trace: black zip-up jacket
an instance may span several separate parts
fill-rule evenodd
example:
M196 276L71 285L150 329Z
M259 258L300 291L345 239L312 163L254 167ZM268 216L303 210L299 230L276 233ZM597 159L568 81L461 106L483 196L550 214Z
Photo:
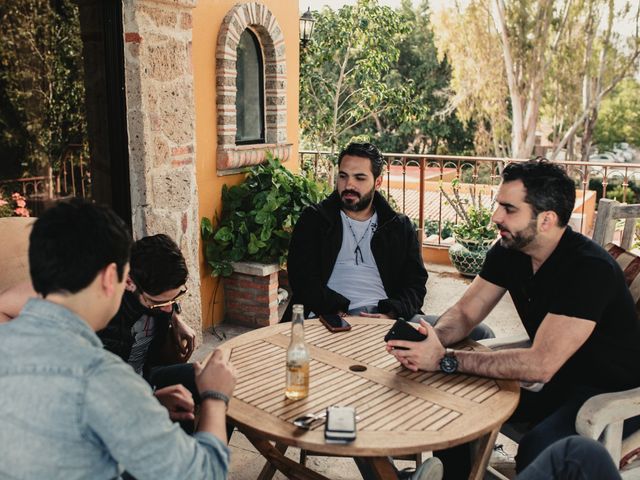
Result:
M312 310L315 314L347 312L351 301L327 286L342 244L343 229L340 217L341 201L336 190L329 197L320 203L306 208L295 227L291 239L287 265L289 280L293 293L291 304L300 303L305 306L305 316ZM393 313L408 320L414 315L420 313L426 292L427 271L424 266L415 229L408 217L393 210L381 194L375 191L373 205L378 215L378 226L371 240L371 247L386 294L388 298L379 301L378 308L381 313Z

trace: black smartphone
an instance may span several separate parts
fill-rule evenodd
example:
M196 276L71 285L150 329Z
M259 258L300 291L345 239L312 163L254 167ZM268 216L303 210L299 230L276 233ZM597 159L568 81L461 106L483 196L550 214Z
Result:
M325 433L325 438L327 442L342 443L346 443L355 440L356 436L356 417L355 408L351 407L345 407L333 406L327 408L326 414Z
M319 319L325 326L329 331L334 332L347 331L351 329L351 325L341 316L337 314L323 314L319 315Z
M402 319L398 319L384 337L384 341L387 342L390 340L399 340L414 341L416 342L425 340L428 337ZM393 347L400 349L406 349L406 347Z

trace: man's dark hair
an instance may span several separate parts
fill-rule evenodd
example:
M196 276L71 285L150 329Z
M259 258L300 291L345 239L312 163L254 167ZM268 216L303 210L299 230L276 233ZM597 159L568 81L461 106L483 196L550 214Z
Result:
M343 157L346 155L368 158L371 162L371 170L375 179L381 175L384 163L384 159L377 147L370 143L351 143L339 153L338 164L339 167Z
M541 157L522 163L512 163L506 166L502 176L504 182L521 180L526 190L525 201L532 206L534 216L545 211L554 211L558 217L558 224L561 228L568 223L575 204L575 186L574 182L561 167Z
M112 210L105 206L96 205L80 199L74 199L67 202L62 202L46 211L34 224L29 241L29 257L31 278L34 289L44 297L51 293L65 292L76 293L91 284L99 272L111 263L116 263L118 278L122 281L125 267L129 259L132 241L131 235L126 225Z
M161 234L145 237L135 242L132 249L130 276L134 283L144 292L150 295L159 295L166 291L178 288L184 285L188 276L188 271L185 260L178 246L169 236Z

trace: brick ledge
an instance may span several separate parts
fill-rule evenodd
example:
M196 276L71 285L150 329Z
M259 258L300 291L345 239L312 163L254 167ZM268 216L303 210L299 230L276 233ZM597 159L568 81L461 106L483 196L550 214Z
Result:
M228 173L224 170L236 169L248 166L256 165L265 161L267 152L270 152L282 162L287 161L291 156L292 143L273 143L269 144L264 144L246 145L231 147L219 147L217 157L217 168L219 177Z

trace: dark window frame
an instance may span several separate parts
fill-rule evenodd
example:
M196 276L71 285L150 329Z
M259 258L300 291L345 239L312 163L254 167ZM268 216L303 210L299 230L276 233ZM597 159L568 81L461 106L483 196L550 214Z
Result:
M261 132L259 138L246 140L236 140L235 145L245 145L262 144L266 143L266 117L265 112L266 110L264 88L265 82L264 59L262 48L257 35L249 27L244 30L248 32L254 43L258 59L258 70L261 74L259 84L259 98L261 122ZM240 75L240 71L236 70L236 78ZM236 116L236 129L238 124Z

